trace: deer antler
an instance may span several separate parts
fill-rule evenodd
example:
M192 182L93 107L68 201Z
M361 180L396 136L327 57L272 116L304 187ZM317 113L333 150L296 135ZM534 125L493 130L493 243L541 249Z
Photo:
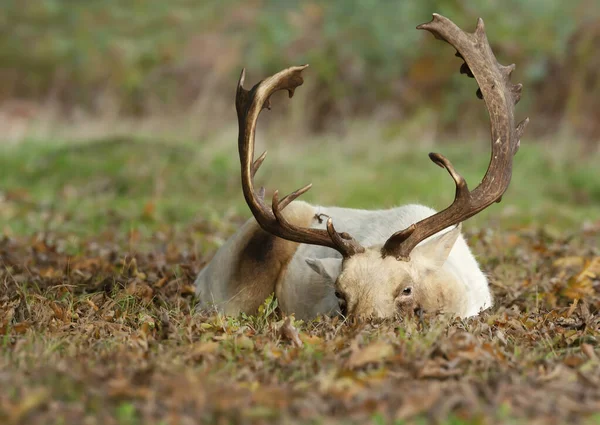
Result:
M438 39L446 41L457 50L457 55L465 61L459 71L475 78L479 86L477 93L479 98L483 97L491 120L491 132L492 150L490 162L486 173L479 186L470 191L465 180L454 168L450 161L441 154L433 153L428 154L431 160L448 171L456 186L455 199L449 207L394 234L388 239L382 249L382 256L394 255L398 260L408 260L410 253L418 243L444 229L472 217L495 202L499 202L510 183L512 172L512 160L519 147L521 137L529 121L528 117L515 127L514 122L514 106L520 99L522 84L512 85L509 78L516 65L502 66L497 62L486 37L483 20L479 19L474 33L466 33L448 19L438 14L434 14L431 22L419 25L416 29L424 29L430 32Z
M253 178L266 157L266 152L253 162L256 125L260 112L265 108L270 109L270 96L278 90L287 90L291 99L295 89L303 83L301 73L308 65L287 68L274 75L259 82L249 91L244 89L245 69L241 73L236 95L236 108L238 117L239 129L238 145L241 167L242 187L245 199L256 220L264 230L278 237L295 242L325 246L335 249L346 258L360 252L364 252L364 248L359 243L346 233L337 233L330 217L327 222L327 230L298 227L288 222L282 214L282 210L294 200L311 188L311 183L279 200L278 191L274 191L271 210L264 203L264 187L256 194L254 187Z

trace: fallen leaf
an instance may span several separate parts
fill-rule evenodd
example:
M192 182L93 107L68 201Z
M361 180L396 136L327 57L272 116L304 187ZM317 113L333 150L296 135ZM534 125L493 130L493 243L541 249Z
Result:
M20 322L13 325L13 329L16 333L20 334L24 334L31 326L33 322L27 321L23 322Z
M299 337L302 342L307 345L314 346L320 346L324 344L324 340L321 338L315 335L311 335L304 333L299 333Z
M20 400L18 405L9 412L9 423L18 424L31 412L47 402L50 396L49 390L43 389L39 389L28 394Z
M584 269L578 276L579 279L586 277L591 279L595 278L600 277L600 256L594 258L587 263Z
M153 219L154 217L155 210L155 206L154 202L150 201L144 205L143 209L142 216L147 219Z
M98 311L99 309L99 308L93 301L88 298L86 298L86 302L94 311Z
M242 335L235 339L235 343L238 348L243 349L252 350L254 347L254 341L250 338L248 336Z
M291 318L289 315L285 320L283 324L280 329L280 333L282 337L290 341L294 346L298 347L302 347L303 343L299 336L297 329L292 325Z
M567 257L559 258L553 262L553 267L559 269L570 269L575 268L580 269L584 264L584 258L579 256L569 256Z
M439 386L434 386L431 388L423 389L407 394L403 400L402 405L395 411L395 419L402 421L408 419L428 410L433 406L438 403L441 393Z
M585 360L579 356L569 355L563 359L563 363L567 366L575 368L579 366L585 362Z
M391 344L381 341L376 341L362 348L358 348L353 351L347 362L347 366L350 368L355 368L367 365L368 364L381 362L390 357L394 354L394 350Z
M194 361L198 361L214 355L216 354L220 347L220 343L213 341L204 342L196 343L193 348L191 353L191 357Z
M598 360L598 358L596 354L592 345L586 343L582 343L581 346L581 350L584 354L590 360Z

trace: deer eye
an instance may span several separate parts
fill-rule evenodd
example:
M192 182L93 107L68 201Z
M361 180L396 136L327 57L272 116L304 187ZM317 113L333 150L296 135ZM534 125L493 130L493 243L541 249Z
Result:
M412 294L412 287L410 286L405 288L404 288L402 292L402 295L407 296Z

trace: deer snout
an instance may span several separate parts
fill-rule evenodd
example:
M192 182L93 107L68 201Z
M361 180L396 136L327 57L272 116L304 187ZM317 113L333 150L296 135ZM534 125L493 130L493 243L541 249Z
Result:
M336 299L337 297L339 312L341 316L347 317L348 313L347 304L348 306L348 304L345 297L341 292L337 291L335 293Z

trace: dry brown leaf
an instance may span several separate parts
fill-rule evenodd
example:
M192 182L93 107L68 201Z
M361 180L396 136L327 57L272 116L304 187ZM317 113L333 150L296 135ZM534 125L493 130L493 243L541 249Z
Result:
M314 335L310 335L302 332L303 333L299 333L299 337L304 344L312 346L321 346L325 343L323 339L319 337Z
M350 400L357 394L364 390L365 384L359 379L354 371L346 370L339 373L336 370L332 370L321 375L317 378L319 386L319 391L324 394L330 395L345 400Z
M124 398L122 397L130 398L134 397L145 398L151 393L147 388L141 388L134 386L132 382L128 379L124 377L120 376L110 380L107 384L107 392L109 397L118 398Z
M567 310L566 317L569 318L570 318L574 312L577 307L579 300L579 298L575 298L571 304L568 311Z
M56 303L54 302L50 302L50 306L52 309L55 317L60 320L65 321L66 321L67 317L65 316L67 316L63 308Z
M254 347L254 342L252 339L245 335L241 335L236 338L235 339L235 343L238 348L243 349L252 350Z
M8 413L8 423L14 424L18 424L33 410L46 403L50 396L49 390L44 389L40 389L31 392L21 399L17 405L13 407Z
M573 355L568 355L570 356L566 356L563 360L563 363L567 366L574 368L576 368L584 363L585 361L582 357Z
M23 322L21 322L14 324L12 328L18 334L23 334L31 327L32 323L33 322L27 321Z
M51 279L60 277L64 274L62 270L57 270L52 267L48 267L40 271L40 276Z
M553 262L553 267L560 269L570 269L574 268L579 269L584 265L585 261L583 257L577 256L569 256L567 257L563 257L558 259Z
M600 257L596 257L587 261L586 260L583 270L568 281L567 285L568 286L561 291L561 295L565 296L571 299L588 297L593 295L595 291L594 291L592 279L594 279L600 276Z
M180 291L181 295L185 296L188 295L190 296L195 294L195 286L190 284L183 284Z
M168 279L166 276L159 279L155 284L154 282L154 287L158 289L162 288L168 281Z
M355 368L367 365L373 363L379 363L394 355L394 349L392 345L383 341L377 341L361 348L355 348L352 352L347 362L347 366L350 368Z
M86 297L86 302L93 310L97 312L99 309L99 308L91 299L87 298Z
M600 277L600 256L594 258L587 263L586 266L579 276L582 277L586 277L591 279Z
M437 404L441 395L440 387L437 385L426 389L410 393L405 396L400 407L395 411L395 420L405 420L415 416L428 410L436 404Z
M598 358L596 354L592 345L586 343L582 343L580 349L581 347L581 350L584 354L590 360L598 360Z
M219 342L211 341L202 342L195 344L192 350L192 355L195 357L202 357L207 354L214 354L219 350L220 346Z
M149 344L147 335L144 331L143 327L134 334L129 337L129 343L132 348L138 348L145 352L149 350Z
M272 343L267 343L263 348L263 353L268 357L274 359L278 359L282 357L284 353L281 349L274 344Z
M462 369L456 368L445 368L440 365L436 364L432 362L428 362L418 373L418 377L421 379L426 378L433 378L444 379L463 375Z
M561 295L570 299L579 299L587 297L593 295L594 291L593 286L591 279L581 275L577 275L577 276L569 280L566 287L561 291Z
M292 324L290 315L285 320L283 324L280 329L280 333L282 337L290 341L294 346L298 347L302 347L303 343L299 336L298 331Z
M154 217L156 206L155 208L155 203L151 201L149 201L144 205L143 209L142 216L148 219L153 219Z

